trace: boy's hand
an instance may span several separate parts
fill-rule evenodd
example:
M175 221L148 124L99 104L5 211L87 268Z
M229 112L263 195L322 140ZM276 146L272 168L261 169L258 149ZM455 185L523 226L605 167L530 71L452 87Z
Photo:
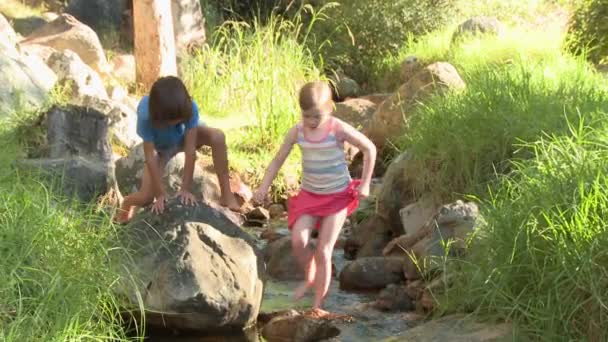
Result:
M156 197L155 201L151 209L152 212L157 214L159 215L163 213L164 209L165 200L165 196L163 195L159 195L161 196Z
M194 206L198 203L197 202L194 196L190 191L182 189L176 195L176 197L180 199L180 201L183 205L190 206Z
M259 189L255 191L252 197L252 200L254 204L263 204L264 200L266 196L266 191L262 191L262 189Z
M370 190L370 185L366 183L362 183L357 187L357 191L359 198L366 198L369 196Z

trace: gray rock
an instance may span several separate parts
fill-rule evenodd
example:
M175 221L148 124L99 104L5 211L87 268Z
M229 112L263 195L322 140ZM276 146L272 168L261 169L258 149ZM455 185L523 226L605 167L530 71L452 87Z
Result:
M19 43L22 45L35 44L48 46L60 51L67 50L71 50L77 54L82 60L86 64L96 71L104 74L108 72L110 68L97 34L89 27L82 23L72 16L64 13L52 21L36 30Z
M248 327L255 323L263 295L264 264L254 239L234 224L218 210L204 204L193 207L182 206L177 200L170 200L162 216L147 212L136 216L131 223L124 241L128 241L127 247L133 251L133 263L128 263L130 272L136 281L146 311L146 320L149 324L178 330L223 331ZM138 306L137 293L128 293L133 305Z
M504 32L505 28L503 24L495 17L481 16L476 16L465 21L458 26L452 37L452 41L455 41L466 36L470 36L486 34L495 35L500 35Z
M381 289L390 284L400 283L404 280L403 267L403 258L368 257L355 260L344 267L339 276L340 284L340 288L346 290L372 290Z
M384 311L410 311L415 309L415 306L407 292L406 286L402 285L390 284L379 293L377 298L373 305L376 309Z
M99 161L94 161L78 156L73 157L52 159L33 159L18 161L17 166L31 171L38 172L48 183L60 185L59 192L68 197L75 197L84 202L90 202L99 196L108 192L114 186L113 169L112 164Z
M78 54L70 50L54 51L49 57L47 63L51 69L55 72L58 78L59 82L69 87L70 94L72 99L76 100L81 97L88 96L104 99L109 99L104 84L100 76L90 67L81 60Z
M34 109L43 105L47 99L48 93L55 83L57 79L56 75L37 57L20 54L15 47L14 42L10 41L7 36L0 34L0 117L24 109Z
M105 162L110 162L112 159L112 151L108 140L109 120L107 116L100 112L92 108L73 106L62 107L54 106L47 114L47 138L50 151L49 158L64 158L76 156L86 157L93 160Z

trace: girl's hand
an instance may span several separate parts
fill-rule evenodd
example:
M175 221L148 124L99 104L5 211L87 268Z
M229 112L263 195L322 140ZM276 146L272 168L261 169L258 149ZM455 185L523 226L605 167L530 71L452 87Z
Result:
M183 205L190 206L194 206L198 203L194 196L190 191L182 189L176 195L176 197L181 200L180 201Z
M262 191L262 189L259 189L255 191L252 197L252 200L254 204L263 204L264 200L266 196L266 191Z
M357 193L359 198L365 198L369 197L370 189L370 185L367 183L361 183L357 188Z
M163 195L159 195L161 196L156 197L155 201L151 209L152 212L158 215L162 214L164 210L165 198L165 196Z

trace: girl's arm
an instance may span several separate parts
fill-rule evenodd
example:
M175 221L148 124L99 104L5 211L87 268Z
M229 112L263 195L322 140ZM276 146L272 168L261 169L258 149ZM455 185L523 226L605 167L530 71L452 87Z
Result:
M272 182L288 156L296 141L297 137L297 127L293 126L287 134L282 145L272 161L268 167L266 171L261 184L258 189L254 195L254 201L258 202L262 202Z
M359 189L362 196L369 196L369 189L376 159L376 146L363 134L350 125L338 119L335 119L338 126L336 131L341 133L344 140L358 148L364 154L364 159L361 183Z

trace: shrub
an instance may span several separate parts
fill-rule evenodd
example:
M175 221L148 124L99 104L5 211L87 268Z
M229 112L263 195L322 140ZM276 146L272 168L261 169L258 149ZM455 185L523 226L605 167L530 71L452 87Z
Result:
M604 0L580 0L576 8L569 24L568 37L566 45L569 50L577 54L586 53L589 60L595 63L605 61L608 57L608 1Z

